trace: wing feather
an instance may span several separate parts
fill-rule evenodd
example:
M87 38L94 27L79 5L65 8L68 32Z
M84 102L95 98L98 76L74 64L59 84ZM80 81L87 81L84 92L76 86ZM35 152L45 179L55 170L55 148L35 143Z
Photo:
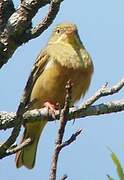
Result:
M28 80L24 89L24 92L22 97L23 99L23 104L26 109L28 109L33 102L30 102L30 96L34 85L37 79L44 70L45 67L49 59L49 56L46 50L45 50L41 52L40 52L34 64L31 72L29 76ZM20 107L21 107L19 104L18 110L18 112Z

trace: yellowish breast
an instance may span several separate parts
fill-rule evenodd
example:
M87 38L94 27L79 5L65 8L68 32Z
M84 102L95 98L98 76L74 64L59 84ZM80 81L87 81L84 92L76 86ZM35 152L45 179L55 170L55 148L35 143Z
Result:
M88 71L84 71L84 72L80 69L75 69L77 70L65 68L55 65L54 66L48 69L44 70L44 72L40 75L35 84L32 91L31 98L31 102L34 98L35 99L37 100L33 108L39 108L43 106L44 102L48 101L54 104L59 103L63 106L65 97L65 86L68 80L71 80L73 84L72 93L72 103L73 103L79 99L80 99L81 95L84 95L89 86L91 78L91 74L90 69Z
M59 104L63 106L64 105L65 93L65 87L68 80L71 80L73 84L72 91L72 103L73 105L75 101L79 100L82 95L84 95L88 88L90 83L93 70L93 66L91 60L89 56L87 56L88 60L86 63L81 61L85 60L84 59L80 59L80 56L74 52L69 53L69 48L65 50L65 54L59 52L60 49L57 46L56 51L56 55L52 54L53 51L51 49L48 51L51 51L50 55L50 59L45 68L35 83L31 94L31 101L35 99L35 102L32 108L41 108L46 101L48 101L53 104L59 103ZM80 54L81 55L82 51Z

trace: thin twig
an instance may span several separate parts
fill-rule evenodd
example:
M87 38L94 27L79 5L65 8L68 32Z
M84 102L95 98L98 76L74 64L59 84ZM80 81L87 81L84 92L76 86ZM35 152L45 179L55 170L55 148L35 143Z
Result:
M21 126L23 122L23 115L26 111L25 107L26 101L26 97L27 93L24 89L24 92L21 99L16 115L17 117L17 121L16 119L15 125L12 131L10 136L9 137L0 147L0 158L3 158L5 156L6 152L15 142L19 134L21 127ZM26 86L27 88L27 85Z
M51 25L57 14L60 8L60 5L63 0L52 0L50 4L48 13L44 18L41 23L38 24L38 25L31 29L30 34L31 32L30 36L30 39L36 38L37 37L45 30Z
M69 145L76 140L77 136L82 132L82 129L77 130L75 133L74 132L70 138L61 144L61 148L63 148Z
M91 97L85 102L83 104L81 107L84 108L86 108L91 105L95 102L102 97L115 94L116 93L121 89L124 87L124 78L121 80L115 85L110 88L108 87L108 83L104 83L106 84L104 85Z
M21 150L25 147L29 145L31 141L31 139L29 138L27 139L17 146L13 148L8 149L6 152L6 154L5 152L3 157L1 157L1 159L5 157L9 156L16 153Z
M55 145L55 149L52 157L51 169L50 170L50 175L49 179L52 180L56 180L57 165L58 159L59 154L61 149L62 149L61 146L64 134L65 128L67 121L67 115L69 111L69 107L71 98L71 88L72 86L70 81L69 80L66 86L66 91L65 104L63 110L61 111L60 118L60 126L58 130L57 137Z

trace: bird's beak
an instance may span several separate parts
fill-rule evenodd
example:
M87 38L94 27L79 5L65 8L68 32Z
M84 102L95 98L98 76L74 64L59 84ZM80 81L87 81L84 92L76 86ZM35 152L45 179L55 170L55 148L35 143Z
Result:
M76 31L75 28L70 28L66 31L66 35L69 36L74 35Z

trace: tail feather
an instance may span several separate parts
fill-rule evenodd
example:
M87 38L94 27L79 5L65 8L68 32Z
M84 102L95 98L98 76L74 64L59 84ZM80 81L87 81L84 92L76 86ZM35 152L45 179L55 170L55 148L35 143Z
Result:
M22 166L24 166L28 168L28 169L32 169L34 166L36 157L37 147L41 133L43 129L47 122L48 121L41 121L43 122L29 123L26 124L23 138L21 142L22 142L26 139L30 137L31 139L31 145L30 143L27 147L23 147L25 148L18 152L17 151L15 162L16 160L16 167L18 168Z

